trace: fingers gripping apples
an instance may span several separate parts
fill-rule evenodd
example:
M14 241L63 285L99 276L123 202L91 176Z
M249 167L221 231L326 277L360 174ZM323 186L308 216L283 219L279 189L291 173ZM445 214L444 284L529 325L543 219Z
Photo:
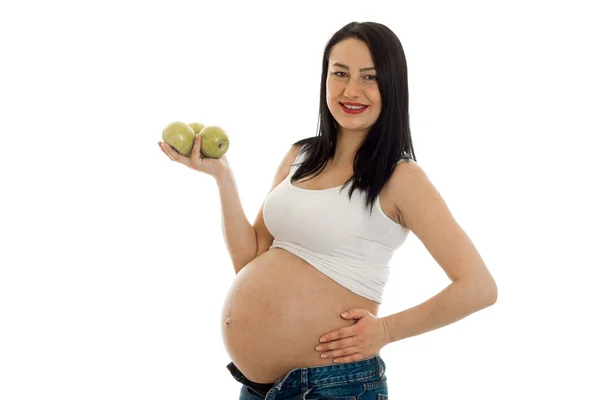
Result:
M195 135L198 135L200 132L205 126L206 125L199 122L193 122L189 124L188 124L192 129Z
M195 138L201 135L203 143L200 151L202 156L208 158L219 158L227 152L229 145L229 139L225 131L220 126L207 126L198 122L187 124L183 122L177 121L171 123L165 127L162 133L163 141L168 144L180 154L186 157L190 157Z
M229 147L229 139L225 131L221 128L217 126L209 126L196 122L189 124L179 121L171 123L165 127L162 133L163 143L159 142L159 146L163 152L173 160L185 165L193 169L204 172L216 177L227 165L227 161L225 155Z

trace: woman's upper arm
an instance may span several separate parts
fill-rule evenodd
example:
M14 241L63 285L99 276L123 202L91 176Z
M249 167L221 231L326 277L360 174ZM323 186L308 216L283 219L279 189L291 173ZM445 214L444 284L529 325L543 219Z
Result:
M478 251L468 236L455 219L445 201L421 167L413 161L399 164L393 174L392 181L395 204L401 214L406 225L422 243L452 281L459 279L475 277L483 277L487 280L492 281L490 274Z
M267 229L265 224L263 215L264 201L260 208L253 226L255 227L257 242L257 250L256 257L267 251L272 244L274 239L273 237ZM289 174L291 165L294 161L300 150L300 146L292 146L282 160L277 170L269 193L283 181Z

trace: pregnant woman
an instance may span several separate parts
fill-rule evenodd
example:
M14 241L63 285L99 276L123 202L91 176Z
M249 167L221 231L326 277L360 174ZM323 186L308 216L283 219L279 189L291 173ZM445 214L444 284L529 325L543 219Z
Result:
M197 137L190 158L181 156L165 143L158 144L171 159L214 177L219 188L225 238L237 274L224 303L221 328L225 346L232 362L227 366L234 379L242 384L240 399L388 399L387 378L380 349L390 343L447 325L493 304L497 298L495 282L471 241L453 218L444 201L415 160L409 127L407 69L403 49L397 36L383 24L354 22L342 27L329 41L324 52L320 97L320 121L318 135L297 141L282 159L269 192L253 224L248 221L243 211L232 171L225 156L217 160L200 156L201 138ZM453 282L434 297L410 309L384 317L377 317L389 271L388 262L410 232L416 235ZM284 101L294 103L296 99L287 96ZM293 97L293 90L284 94Z

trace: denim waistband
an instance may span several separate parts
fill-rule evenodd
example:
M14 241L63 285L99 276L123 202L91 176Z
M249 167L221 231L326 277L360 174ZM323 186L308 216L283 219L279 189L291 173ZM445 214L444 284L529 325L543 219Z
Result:
M285 388L306 388L320 385L367 379L377 376L381 378L385 374L386 366L379 354L370 358L348 363L317 366L300 367L292 370L274 383L273 387L276 391ZM228 368L235 379L244 384L248 384L249 380L235 367L233 363L229 363Z

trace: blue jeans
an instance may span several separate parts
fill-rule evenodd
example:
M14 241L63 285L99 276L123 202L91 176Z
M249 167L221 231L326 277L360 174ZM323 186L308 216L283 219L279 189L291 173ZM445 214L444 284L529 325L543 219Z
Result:
M313 399L326 400L330 399L341 400L388 400L387 379L385 375L386 366L380 356L377 355L371 358L349 363L297 368L288 372L285 376L275 382L270 390L264 395L253 389L254 383L246 378L232 362L227 367L235 379L242 384L239 400L305 400Z

